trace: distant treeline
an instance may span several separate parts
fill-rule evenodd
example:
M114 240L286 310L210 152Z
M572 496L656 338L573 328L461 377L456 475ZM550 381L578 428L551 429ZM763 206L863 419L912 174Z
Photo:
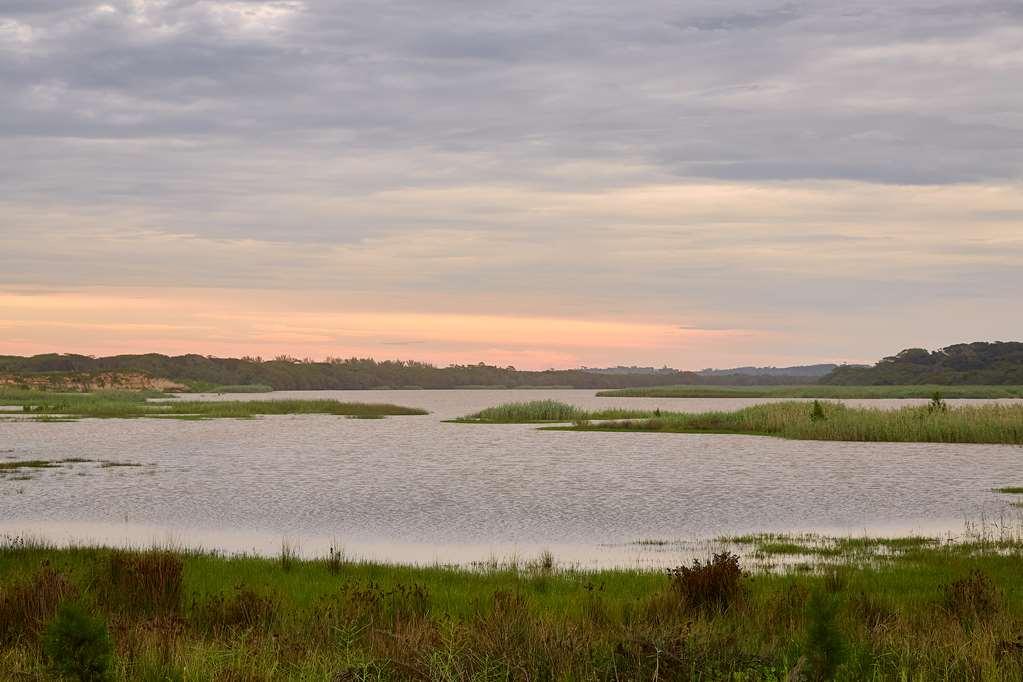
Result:
M819 378L832 372L840 366L832 363L807 365L784 367L765 367L747 366L728 369L714 369L710 368L701 370L698 374L706 376L715 376L735 374L766 376L777 376L796 377Z
M870 386L935 384L940 385L1023 385L1023 342L979 342L955 345L934 351L917 348L907 349L872 366L841 365L823 377L747 373L710 374L662 368L653 372L641 367L634 373L620 371L605 372L586 369L531 371L481 364L440 367L416 361L380 361L358 358L333 358L320 362L280 356L268 361L260 358L220 358L198 355L169 356L156 354L97 357L69 354L48 354L29 357L0 356L0 377L71 373L140 372L154 378L168 379L188 386L193 390L207 390L217 387L269 386L281 390L406 388L440 389L476 387L613 389L679 385L706 386L761 386L825 384Z
M918 348L905 349L896 355L884 358L873 367L841 366L821 379L821 383L843 385L904 385L923 384L970 385L1023 384L1023 342L977 342L953 345L934 351Z
M665 385L771 385L801 383L792 377L751 376L747 375L702 376L697 373L673 370L651 374L601 374L579 369L573 370L520 371L512 367L500 367L482 364L441 367L415 361L379 361L356 358L337 358L319 362L283 356L268 361L258 358L218 358L199 355L170 356L155 354L97 357L69 354L47 354L28 357L0 356L0 374L19 375L52 373L140 372L186 384L196 391L227 385L267 385L280 390L404 388L440 389L473 387L541 388L562 387L603 389Z

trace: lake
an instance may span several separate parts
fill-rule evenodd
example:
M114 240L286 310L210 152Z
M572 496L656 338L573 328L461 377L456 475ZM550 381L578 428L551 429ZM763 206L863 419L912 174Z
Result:
M400 562L464 564L491 559L530 559L546 548L561 562L583 566L665 567L706 548L706 541L725 534L802 531L841 534L961 533L966 522L1020 526L1020 514L993 487L1023 484L1023 447L988 445L896 444L793 441L757 436L538 431L533 425L448 424L442 421L506 402L551 398L594 410L613 406L686 411L731 410L771 399L680 399L596 398L592 390L454 390L446 391L319 391L204 397L210 399L336 398L351 401L392 403L431 410L431 415L368 420L312 415L268 417L252 420L83 420L67 423L0 420L0 460L81 458L141 464L137 467L104 467L90 462L32 471L29 480L0 479L0 533L23 534L52 541L144 545L159 543L228 551L277 553L284 542L313 557L336 545L354 557ZM927 401L861 400L849 404L895 407Z

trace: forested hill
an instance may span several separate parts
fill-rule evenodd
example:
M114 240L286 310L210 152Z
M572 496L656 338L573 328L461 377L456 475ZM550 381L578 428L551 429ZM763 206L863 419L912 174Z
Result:
M285 357L268 360L256 358L218 358L199 355L169 356L159 354L125 355L98 358L71 354L47 354L28 357L0 356L0 375L23 376L58 373L141 372L151 377L166 379L186 384L197 390L222 385L267 385L279 390L402 388L407 387L434 389L473 387L564 387L601 389L654 386L667 384L742 385L793 383L793 377L717 376L710 377L676 370L654 374L602 374L581 370L521 371L482 364L441 367L410 361L378 361L354 358L316 362Z
M983 385L1010 384L1023 385L1023 342L976 342L965 344L957 344L933 351L919 348L906 349L894 356L884 358L872 367L841 366L820 380L820 383L846 385L970 384Z

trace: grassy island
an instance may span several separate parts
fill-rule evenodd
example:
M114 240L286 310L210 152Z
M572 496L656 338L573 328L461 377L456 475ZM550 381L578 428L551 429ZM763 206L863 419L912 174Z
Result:
M457 421L468 423L519 423L572 422L568 425L546 427L557 430L686 433L719 433L761 435L803 440L1023 444L1023 405L978 405L949 407L939 399L926 406L913 406L892 410L848 407L840 403L783 402L757 405L734 411L697 413L616 410L588 411L552 401L509 404L487 409Z
M328 399L306 400L257 400L205 401L170 399L165 394L152 392L106 391L91 393L57 393L11 389L0 391L0 406L8 407L0 415L21 418L29 416L43 420L87 418L137 418L141 417L191 419L226 418L249 418L264 415L303 414L326 414L365 418L376 418L394 415L419 415L428 414L424 410L387 404L353 403Z
M947 399L980 399L1023 398L1023 386L1009 385L881 385L875 386L821 385L771 386L711 386L681 385L599 391L597 395L603 397L697 398L795 398L818 399L931 399L936 393Z
M549 555L527 563L460 568L396 566L349 561L337 551L320 560L300 560L286 550L277 558L233 557L161 550L129 551L100 548L58 549L10 538L0 550L0 668L12 679L59 679L57 673L92 668L92 679L145 680L788 680L1022 679L1023 655L1019 615L1023 610L1023 543L1009 540L948 544L936 539L807 541L805 537L750 536L731 540L771 558L803 552L806 556L786 569L757 569L727 551L670 571L578 570L559 568Z

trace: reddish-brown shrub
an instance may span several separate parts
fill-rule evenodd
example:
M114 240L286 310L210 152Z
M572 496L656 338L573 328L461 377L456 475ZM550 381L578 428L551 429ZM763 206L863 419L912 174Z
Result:
M713 556L712 560L705 563L695 559L691 567L683 565L668 571L673 593L678 597L679 602L685 609L712 612L722 612L729 608L742 594L742 572L737 555L725 552Z

